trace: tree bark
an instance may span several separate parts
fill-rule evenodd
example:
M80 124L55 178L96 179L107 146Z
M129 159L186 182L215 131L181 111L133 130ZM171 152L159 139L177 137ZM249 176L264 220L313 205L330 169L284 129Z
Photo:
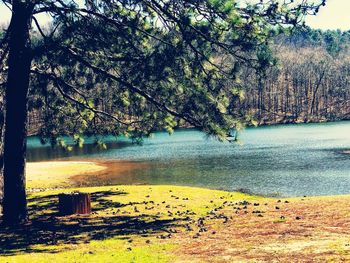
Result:
M3 161L4 139L4 120L5 114L3 102L3 98L0 98L0 215L2 214L3 206L3 194L4 188L3 167Z
M73 193L69 194L60 194L58 195L59 199L59 214L65 216L65 215L80 214L87 214L91 213L91 197L90 193Z
M6 105L4 148L4 186L3 209L3 223L7 225L17 225L27 220L27 208L25 182L26 144L27 105L31 59L29 30L32 11L33 7L28 4L29 1L14 0L12 7L11 29L10 33L9 46L8 73L6 91L5 95Z

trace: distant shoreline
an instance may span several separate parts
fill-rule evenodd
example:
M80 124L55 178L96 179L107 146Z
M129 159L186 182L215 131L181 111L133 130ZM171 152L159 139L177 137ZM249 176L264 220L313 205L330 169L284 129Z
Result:
M261 123L256 126L249 124L246 125L246 128L255 127L268 127L272 126L289 125L293 125L312 124L325 124L341 122L350 122L350 119L343 119L341 120L328 120L310 121L312 120L306 121L301 121L281 122L267 122ZM176 132L176 130L197 129L192 126L188 125L184 125L182 126L178 126L174 128ZM27 136L27 138L32 137L38 136L39 135L35 132L33 133L29 133ZM155 132L161 132L166 130L158 130Z

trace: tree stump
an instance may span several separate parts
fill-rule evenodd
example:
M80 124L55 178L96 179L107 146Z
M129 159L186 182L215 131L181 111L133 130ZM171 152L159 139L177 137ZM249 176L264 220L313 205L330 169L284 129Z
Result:
M84 214L87 214L91 213L91 195L88 193L70 193L68 194L60 194L58 195L59 201L59 211L60 215Z

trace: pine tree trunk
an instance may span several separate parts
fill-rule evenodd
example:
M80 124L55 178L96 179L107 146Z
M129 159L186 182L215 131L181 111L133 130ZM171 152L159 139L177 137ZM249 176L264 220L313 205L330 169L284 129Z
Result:
M4 140L4 115L3 98L0 98L1 102L0 100L0 215L2 214L3 206L3 192L4 188L3 182L4 184L3 171L3 157L4 143L3 138Z
M8 70L7 84L5 97L6 103L5 129L4 146L4 186L3 209L3 223L7 225L17 225L27 220L27 209L25 181L26 143L27 104L28 98L29 79L31 62L29 28L30 30L30 19L33 7L29 6L27 1L14 0L10 27Z

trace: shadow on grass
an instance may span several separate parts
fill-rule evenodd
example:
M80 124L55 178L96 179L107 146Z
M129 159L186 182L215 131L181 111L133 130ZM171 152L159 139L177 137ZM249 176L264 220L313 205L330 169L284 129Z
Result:
M147 236L162 232L168 228L176 226L179 222L175 219L161 219L157 216L144 214L135 216L130 215L115 215L115 209L136 205L142 203L132 203L124 204L108 200L109 196L124 195L128 193L115 191L100 192L92 193L93 211L92 215L77 215L62 217L58 215L58 200L57 195L29 198L29 214L32 222L16 229L0 228L0 256L7 256L25 253L42 252L56 253L62 250L62 248L53 249L51 245L66 244L75 244L88 243L93 240L102 240L115 237L122 239L127 239L129 235L140 235ZM99 215L99 212L104 210L103 215ZM51 246L49 250L45 246Z

